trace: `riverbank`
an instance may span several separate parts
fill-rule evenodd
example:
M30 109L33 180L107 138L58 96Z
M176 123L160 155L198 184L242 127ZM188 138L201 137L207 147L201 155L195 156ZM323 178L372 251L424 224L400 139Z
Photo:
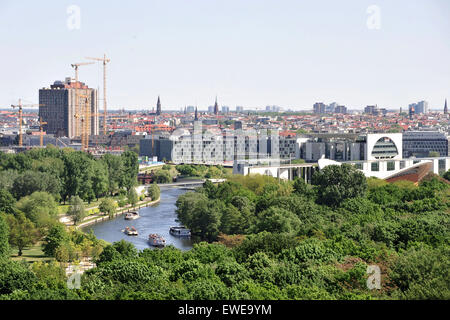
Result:
M75 229L79 229L93 224L108 220L115 219L117 216L122 215L129 212L133 210L138 210L142 208L151 206L160 202L161 197L156 200L147 201L143 201L136 204L136 206L130 207L132 206L118 209L116 213L114 214L112 218L111 218L107 215L98 215L89 217L79 225L75 226Z

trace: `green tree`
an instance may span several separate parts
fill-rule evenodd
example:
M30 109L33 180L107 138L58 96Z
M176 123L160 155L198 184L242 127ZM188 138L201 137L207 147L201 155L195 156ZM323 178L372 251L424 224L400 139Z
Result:
M123 181L123 185L121 185L127 189L127 191L128 191L137 184L137 176L139 171L138 156L137 154L131 151L126 151L121 155L121 159L123 164L123 174L124 172Z
M112 195L117 192L119 188L123 185L124 173L124 166L122 160L119 156L115 156L110 154L107 154L102 157L101 161L106 164L108 181L108 192Z
M59 213L58 209L58 205L52 195L45 192L36 192L31 195L23 198L17 202L17 208L24 213L28 219L29 219L39 227L47 224L54 220Z
M242 214L237 208L232 205L228 205L225 209L221 218L221 224L220 231L226 234L241 234L245 232L246 223L245 218Z
M65 201L76 195L80 196L84 201L94 197L92 187L92 183L91 178L93 174L90 163L90 159L84 152L69 152L64 154L64 170L63 179L64 183L63 200Z
M170 172L169 172L165 170L157 170L155 174L155 180L158 184L159 183L163 184L172 182L172 178Z
M27 292L32 290L36 287L37 283L37 278L33 272L28 267L27 263L23 263L14 261L7 259L0 259L0 270L3 272L0 272L0 295L7 295L22 290L22 292Z
M185 164L183 165L178 165L177 164L176 169L181 175L186 176L192 176L194 173L194 168L190 165Z
M48 235L44 238L45 243L43 245L43 250L46 255L54 257L56 253L58 247L62 246L64 244L68 243L70 239L64 225L58 223L52 226L48 232Z
M192 192L188 192L179 196L176 202L177 209L176 210L177 215L182 224L187 225L191 224L191 222L194 218L195 212L195 208L197 205L197 203L204 202L208 201L207 197L202 193Z
M195 204L194 211L196 213L192 216L192 220L185 225L192 229L190 230L195 234L199 235L201 239L204 239L210 241L216 240L220 230L221 218L225 205L219 200L214 200L212 201L200 201Z
M100 213L101 212L102 212L108 215L111 217L115 214L117 207L117 202L110 198L105 198L104 200L103 198L99 206Z
M280 208L276 207L271 207L260 214L259 220L256 226L256 232L268 231L275 233L296 233L301 225L301 222L297 215L285 209Z
M138 254L136 247L131 243L124 240L121 240L116 242L111 245L106 246L103 251L100 255L97 264L100 264L116 260L125 259L131 260L136 258Z
M105 163L102 161L96 161L94 164L94 170L95 174L92 177L92 185L95 196L98 199L103 196L108 192L108 184L109 180L107 167Z
M14 214L15 212L16 201L12 195L5 189L0 189L0 212L2 212L8 214Z
M128 198L128 203L132 205L133 207L137 204L139 200L136 190L133 188L131 188L128 193L127 200Z
M443 178L447 180L448 181L450 181L450 170L446 171L443 175Z
M304 179L300 178L296 178L294 181L293 186L294 192L300 195L309 195L310 193L309 187L308 186Z
M10 232L9 237L9 241L12 246L16 246L18 249L18 256L22 256L22 251L27 247L37 242L39 238L39 233L32 222L28 219L26 217L22 212L18 212L15 216L9 215L7 218Z
M448 271L450 267L449 250L448 246L437 249L432 249L421 246L417 248L410 248L404 254L400 256L398 260L393 267L392 272L390 276L393 282L401 291L395 294L397 298L404 299L418 299L422 300L427 299L439 299L446 300L450 299Z
M10 252L9 241L8 242L9 234L9 228L5 218L4 214L0 213L0 260L5 257L9 257Z
M152 200L156 200L160 198L160 189L159 187L155 182L148 187L147 194Z
M77 225L77 223L82 221L86 216L85 206L84 205L83 201L80 197L76 196L72 196L70 199L69 204L69 209L67 213L67 215L71 217L74 223L74 225Z
M312 184L316 186L318 194L318 200L320 203L332 206L336 206L346 199L358 197L362 197L365 195L367 188L367 182L364 174L349 164L343 164L341 165L331 165L327 166L321 170L315 172L312 178Z
M54 197L59 198L61 190L61 181L56 177L52 177L47 173L31 171L26 171L17 177L14 181L12 188L12 192L14 196L18 199L30 195L35 192L42 191L47 192L53 195Z
M19 172L15 170L9 169L8 170L0 171L0 189L9 190L7 191L11 192L15 179L19 176Z

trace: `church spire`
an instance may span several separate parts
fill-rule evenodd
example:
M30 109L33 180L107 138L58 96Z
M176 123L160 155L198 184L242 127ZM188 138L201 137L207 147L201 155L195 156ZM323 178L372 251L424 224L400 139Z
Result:
M158 95L157 106L156 114L159 115L161 114L161 107L160 98Z
M444 112L444 114L448 114L447 101L447 99L445 99Z
M217 95L216 98L214 108L214 114L217 115L218 115L219 111L217 100Z
M195 121L198 121L198 111L196 106L195 111Z

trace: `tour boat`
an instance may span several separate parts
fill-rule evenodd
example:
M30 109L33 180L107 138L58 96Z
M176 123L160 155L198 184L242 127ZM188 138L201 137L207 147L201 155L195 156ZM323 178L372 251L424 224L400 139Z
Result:
M133 227L129 228L130 227L126 227L124 231L126 235L127 234L129 236L136 236L138 235L138 231Z
M125 218L124 216L125 220L132 220L136 219L140 217L138 212L134 211L126 213Z
M170 234L175 236L186 237L190 237L191 235L191 231L185 227L183 226L177 226L173 227L170 227Z
M149 241L150 245L157 247L164 247L166 242L164 238L158 234L150 234L149 237Z

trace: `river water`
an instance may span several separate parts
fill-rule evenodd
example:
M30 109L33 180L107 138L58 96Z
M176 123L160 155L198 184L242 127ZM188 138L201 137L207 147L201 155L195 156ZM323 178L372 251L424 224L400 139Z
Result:
M154 248L148 244L148 238L149 234L154 233L161 235L166 241L166 245L172 245L182 250L188 250L192 248L192 240L188 238L181 238L170 235L169 230L170 227L180 225L175 220L177 217L175 212L176 208L175 204L178 196L188 191L176 188L161 188L161 198L159 203L152 206L143 208L139 210L140 218L133 220L125 220L123 214L112 220L108 220L83 228L84 233L92 230L96 237L112 243L123 239L134 244L138 250L142 250L146 248ZM139 231L139 236L128 236L121 231L127 227L133 226Z

